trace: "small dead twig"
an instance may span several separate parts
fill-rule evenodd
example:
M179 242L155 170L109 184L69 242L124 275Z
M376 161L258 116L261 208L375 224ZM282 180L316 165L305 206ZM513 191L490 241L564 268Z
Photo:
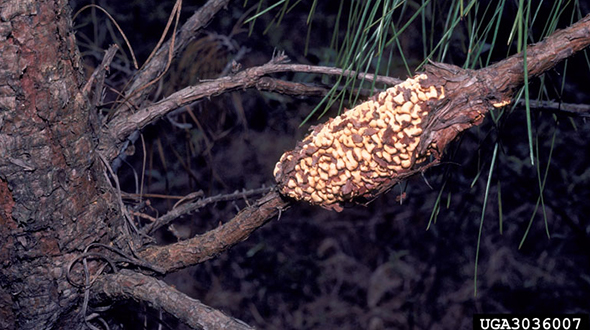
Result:
M92 244L85 248L83 253L72 260L67 267L66 276L69 283L84 290L82 309L81 314L87 327L93 330L101 330L93 325L89 322L94 319L101 321L101 318L94 314L88 315L88 306L90 298L90 288L93 283L104 270L107 265L111 267L112 271L116 273L118 269L115 264L115 261L104 254L96 252L88 252ZM84 283L80 284L74 281L71 276L72 268L79 260L82 260L84 279ZM107 262L99 267L95 277L91 280L90 271L88 265L88 259L90 258L101 259Z
M288 59L280 52L264 65L246 69L235 74L215 79L205 80L196 85L187 87L176 92L158 102L132 113L117 115L108 125L109 135L115 137L117 141L125 141L127 136L157 120L171 111L194 102L198 100L238 89L257 87L262 78L270 74L282 72L295 72L318 73L350 76L354 76L368 80L374 79L378 82L389 84L395 84L401 81L395 78L379 76L335 68L296 64L288 64ZM119 147L105 146L106 154L109 158L114 156Z
M175 204L174 208L151 224L143 228L142 231L147 234L151 233L160 228L168 224L181 216L182 216L210 204L219 202L236 200L244 198L263 194L267 193L273 189L273 187L264 187L245 191L238 191L228 194L222 194L205 198L202 198L195 201L181 203L183 199ZM203 196L202 192L197 192L197 194L190 194L186 199L192 199Z
M106 160L102 154L98 153L99 157L103 163L103 164L108 171L111 177L115 183L115 188L117 192L117 196L119 204L120 210L123 214L127 222L128 226L134 230L137 234L139 232L127 210L124 204L122 199L122 195L119 182L118 177L114 172L111 166ZM106 179L109 180L107 175ZM106 172L105 175L106 177Z
M177 0L173 8L166 26L158 43L154 50L149 56L144 65L144 66L149 63L161 45L173 21L174 21L174 26L167 55L166 65L160 74L127 96L121 101L117 100L116 104L121 103L123 104L128 102L136 94L140 94L144 90L153 85L157 82L166 74L169 69L173 59L173 54L176 37L177 28L181 12L182 0ZM109 114L109 119L118 111L115 109Z
M146 61L142 68L133 79L125 91L126 99L129 104L137 104L141 105L141 100L152 91L154 84L150 84L149 88L144 87L151 81L160 75L166 68L170 52L175 55L183 51L194 37L217 13L228 5L229 0L209 0L186 21L178 30L174 38L174 45L170 39L156 48L155 54L151 57L150 61ZM124 113L132 109L129 105L123 105L117 109L117 113ZM135 92L141 87L142 91L138 93Z
M358 79L363 79L367 81L374 81L378 83L381 83L392 86L403 82L403 80L397 78L354 71L355 70L344 70L340 68L332 67L319 66L299 64L284 64L282 68L284 72L291 72L312 73L329 75L349 77L355 77Z
M77 263L81 260L83 264L85 273L89 273L87 263L87 259L92 258L106 261L106 263L98 269L96 277L100 275L106 266L109 265L114 273L118 272L119 270L116 264L119 263L131 264L142 268L150 270L156 273L163 274L164 270L156 266L128 254L121 250L111 246L99 243L91 243L85 248L83 253L77 256L72 260L70 262L67 268L66 278L71 285L78 287L87 287L90 283L80 284L73 279L71 273L74 266ZM107 255L107 254L99 252L90 251L91 248L101 248L106 249L120 256L116 258ZM92 282L96 279L92 279Z
M590 105L586 104L578 104L566 103L551 101L543 101L529 100L529 103L532 108L536 108L542 110L546 110L550 112L561 113L572 116L586 117L590 117ZM520 100L518 104L521 106L524 106L526 100Z
M137 234L147 241L152 243L153 238L146 235L142 232L138 230L122 199L122 194L119 183L118 176L114 172L112 168L105 158L101 153L97 153L103 164L109 173L115 183L115 189L117 193L117 199L119 203L119 207L125 219L128 226ZM127 228L126 237L133 238ZM122 239L126 236L121 235L118 239ZM109 181L107 173L105 172L106 179Z
M320 86L316 86L304 83L292 82L270 77L261 77L255 87L259 90L275 92L283 94L290 95L298 97L305 96L322 96L326 94L329 90L328 88Z
M249 235L283 211L288 208L290 202L284 199L275 191L271 191L250 206L244 208L232 219L216 228L198 236L172 244L163 246L150 246L138 252L139 257L151 264L155 264L169 272L203 262L212 258L236 244L246 239ZM238 191L234 197L240 198L244 194ZM178 210L189 204L184 204L175 210Z
M139 217L147 220L151 222L153 222L157 221L157 218L156 218L144 213L135 211L130 211L130 213L131 215Z
M201 190L194 192L189 194L185 196L175 203L172 209L173 209L177 208L180 205L184 203L198 199L204 197L204 192Z
M96 80L95 96L94 94L93 106L96 107L99 103L106 72L110 71L110 65L115 55L119 48L116 44L112 44L105 53L101 63L94 71L82 90L82 92L86 95L89 93L92 86Z
M135 68L137 69L138 67L135 55L131 46L125 34L114 18L103 8L100 6L94 4L90 4L83 7L79 10L73 15L72 20L74 21L79 14L83 11L89 8L95 8L103 12L113 23L119 32L122 36L131 54Z
M256 85L255 88L262 91L266 91L288 95L299 98L313 96L324 96L328 94L331 88L330 86L312 84L308 83L292 82L270 77L262 77ZM345 89L349 92L355 94L357 93L363 97L368 98L383 90L375 87L374 89L364 88L355 88L351 89L346 87L338 86L336 91L341 91Z

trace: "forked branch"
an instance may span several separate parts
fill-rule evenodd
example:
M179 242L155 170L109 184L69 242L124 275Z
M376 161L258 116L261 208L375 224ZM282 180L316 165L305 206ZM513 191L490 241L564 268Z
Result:
M275 172L281 194L339 211L342 203L359 200L369 201L381 195L398 182L439 163L446 146L461 132L480 123L491 108L504 106L510 102L516 89L522 85L524 71L522 54L517 54L490 67L475 71L439 63L427 66L425 72L383 93L351 110L343 115L315 128L296 148L281 159ZM198 263L211 258L241 241L289 205L278 193L272 192L251 206L241 211L229 222L207 233L188 240L161 247L150 247L140 253L142 257L170 271ZM529 75L538 75L590 44L590 15L568 28L555 33L543 41L528 48ZM260 77L277 69L277 63L270 63L264 66L250 69L224 80L214 80L218 85L208 87L218 92L239 87L254 86ZM374 115L382 116L380 108L391 118L391 125L384 126ZM372 166L370 170L362 170L361 163ZM346 140L351 142L334 142L335 138ZM388 144L392 149L387 160ZM365 140L366 132L373 133ZM408 114L399 112L408 110Z
M527 59L528 69L524 70L523 54L518 54L487 68L475 71L439 63L427 66L424 73L404 82L316 128L278 163L275 174L280 192L272 192L238 213L233 219L213 230L188 240L165 246L151 246L137 252L139 257L169 272L208 260L246 239L251 233L287 208L291 202L285 195L339 211L343 203L362 199L370 201L387 191L399 181L439 163L446 146L461 132L481 123L489 109L510 104L515 91L524 83L524 74L535 76L547 71L559 62L590 45L590 15L570 27L555 33L543 41L528 48ZM159 281L145 276L124 271L118 274L102 276L95 284L96 290L110 297L124 297L143 300L165 309L193 326L220 328L221 324L237 329L246 328L242 324L187 297ZM135 130L141 129L174 108L201 98L216 95L233 89L255 87L265 75L286 70L283 63L272 62L262 66L248 69L233 75L186 88L161 101L123 119L114 118L107 130L119 141ZM116 156L116 149L109 156Z
M534 76L539 75L566 58L590 45L590 15L563 31L558 31L540 43L528 47L526 63L522 54L518 54L489 67L478 70L466 70L456 66L440 63L433 63L425 67L425 72L415 76L381 93L341 115L313 128L312 132L296 145L295 149L284 154L275 168L274 174L281 193L297 200L301 200L330 209L341 211L344 204L351 202L365 203L376 198L407 177L439 163L448 144L462 132L481 123L490 109L502 107L510 103L516 90L523 84L525 75Z
M370 81L374 80L379 83L392 84L400 83L400 79L341 69L288 63L288 58L283 54L279 54L269 62L261 66L249 68L231 75L218 78L213 80L203 81L196 85L187 87L176 92L158 102L143 108L134 113L118 114L107 125L107 129L104 133L105 138L102 142L103 153L109 160L117 156L118 147L130 134L147 126L172 111L201 99L218 95L238 89L254 88L267 91L283 93L292 93L294 89L311 94L321 93L321 88L314 88L310 86L289 84L270 79L268 75L281 72L299 72L351 76Z
M146 95L151 94L152 88L143 88L164 71L168 63L168 55L170 51L175 55L186 48L190 41L194 39L199 30L206 26L217 13L228 5L229 0L209 0L184 23L177 33L172 44L172 39L162 44L155 52L154 56L150 58L149 62L144 64L141 69L135 76L129 87L125 92L126 101L122 106L122 108L117 110L119 113L124 115L127 111L126 105L131 104L140 107L140 100L145 99ZM172 50L169 49L173 46Z

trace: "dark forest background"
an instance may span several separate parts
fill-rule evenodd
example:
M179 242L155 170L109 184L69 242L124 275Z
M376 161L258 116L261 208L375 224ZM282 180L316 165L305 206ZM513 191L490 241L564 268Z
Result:
M524 106L506 109L498 121L487 118L482 125L465 133L448 150L444 163L400 185L367 206L352 206L339 213L298 203L243 242L214 259L167 276L164 280L188 295L261 329L470 329L473 313L590 313L590 149L587 142L590 130L586 117L569 115L550 108L532 107L532 134L537 160L531 165ZM146 145L139 139L116 166L128 204L154 216L165 213L183 196L198 190L209 196L274 185L272 170L283 152L294 147L310 126L338 114L338 106L300 126L322 97L295 97L249 89L227 93L180 109L141 132ZM217 17L173 63L154 96L154 100L202 80L232 73L232 59L244 68L267 63L277 50L284 51L293 63L335 66L335 50L330 47L339 6L327 1L317 2L311 28L307 23L312 1L301 1L276 25L274 10L257 18L254 24L242 24L260 4L250 1L235 1ZM141 64L159 39L174 3L170 1L104 1L93 2L107 10L124 30ZM117 31L102 12L88 8L75 19L78 40L89 75L100 62L103 50L111 43L120 43L121 50L113 63L107 83L114 90L120 89L134 72L128 51ZM582 52L531 83L531 99L540 89L553 101L582 105L590 104L588 55ZM157 232L159 243L173 242L205 232L233 216L250 201L244 199L210 205ZM405 61L395 52L388 66L389 75L403 79L425 59L421 24L416 20L399 37ZM112 317L129 329L158 329L158 312L146 306L123 305L111 309ZM499 61L517 50L506 42L518 9L516 0L506 2L491 61ZM462 66L468 55L469 21L465 18L452 32L444 62ZM485 210L478 257L477 296L474 291L476 249L494 143L499 145ZM282 79L329 86L334 77L298 73L275 75ZM590 5L582 1L566 6L557 27L567 27L574 13L590 13ZM202 5L203 1L184 1L181 21ZM540 6L538 23L550 15L552 2ZM538 41L544 25L532 25L529 36ZM173 318L163 317L167 327L182 328ZM429 37L440 38L443 29L428 29ZM137 205L136 194L143 192L148 204ZM416 8L411 6L399 18L410 18ZM441 0L433 4L443 13L448 9ZM89 3L72 0L74 11ZM113 90L106 90L106 99L116 99ZM540 204L540 183L547 172ZM478 19L487 19L482 9ZM108 103L102 113L108 115Z

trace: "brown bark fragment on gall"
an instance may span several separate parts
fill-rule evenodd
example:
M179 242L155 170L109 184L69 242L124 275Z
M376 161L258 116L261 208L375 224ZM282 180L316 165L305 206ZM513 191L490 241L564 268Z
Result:
M446 98L430 105L433 109L427 118L424 131L418 150L419 154L431 153L439 160L447 144L456 138L459 133L471 127L480 123L491 106L489 99L498 93L490 89L477 71L465 70L455 66L441 63L435 63L424 67L430 83L443 86L446 92Z

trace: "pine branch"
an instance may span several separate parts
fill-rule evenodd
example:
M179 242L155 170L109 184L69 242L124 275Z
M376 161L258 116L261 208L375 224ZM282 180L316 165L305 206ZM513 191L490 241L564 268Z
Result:
M425 68L431 83L440 86L444 86L447 93L445 100L435 106L435 110L429 121L425 137L421 140L419 152L425 152L429 148L433 148L439 156L443 153L444 147L462 131L480 123L489 110L494 107L500 107L510 103L516 90L521 87L524 81L524 61L523 54L519 53L488 67L476 71L463 69L446 64L436 63ZM590 14L578 22L565 29L557 31L542 41L528 47L527 56L528 76L533 77L538 76L550 69L562 61L590 45Z
M117 156L118 146L132 133L147 126L173 110L201 99L218 95L238 89L253 88L264 90L281 92L283 90L298 87L303 91L318 92L318 89L312 89L305 86L295 86L268 82L266 75L282 72L298 72L327 74L351 76L355 76L369 80L375 79L378 83L395 84L401 81L396 78L377 76L372 74L326 67L295 64L287 64L288 58L281 53L269 62L261 66L249 68L231 75L212 80L204 81L196 85L187 87L176 92L158 102L143 108L134 113L118 114L108 123L101 146L107 159L111 159Z
M190 200L175 207L167 213L160 217L153 223L145 228L144 233L151 233L160 228L168 224L178 218L182 216L190 213L209 204L225 201L228 201L240 199L255 195L259 195L267 193L273 189L272 187L265 187L246 191L238 191L228 194L222 194L205 198L200 198L194 201Z
M531 108L536 108L545 111L553 112L559 114L564 114L569 116L588 117L590 116L590 104L577 104L567 103L552 101L540 101L530 100L529 103ZM520 100L519 103L520 106L525 106L525 100Z
M134 77L129 86L125 92L126 99L121 108L117 109L118 115L126 113L129 109L127 105L132 104L136 106L141 106L142 102L151 92L152 88L141 89L161 74L165 69L167 65L169 52L172 42L169 40L160 46L148 63L144 64L139 72ZM209 0L187 20L179 30L174 39L172 54L176 54L181 53L194 38L202 28L206 26L217 13L228 5L229 0Z
M194 329L227 329L237 330L252 329L252 327L237 319L231 317L218 310L212 308L195 299L191 298L160 280L142 274L127 270L123 270L117 273L103 275L95 281L92 287L94 299L99 301L106 300L135 300L147 302L151 307L164 310L189 326Z
M389 190L392 186L409 177L438 164L447 145L461 132L482 122L485 115L491 108L504 106L510 102L514 92L523 82L522 55L517 54L488 68L475 71L440 63L434 63L426 67L425 77L420 83L427 87L444 88L445 94L422 104L430 109L422 124L423 130L416 148L415 154L411 155L412 166L398 167L396 174L388 178L388 182L363 190L369 201ZM149 247L140 253L140 257L170 271L203 262L228 249L235 244L245 239L254 231L289 206L289 202L285 200L276 192L271 192L253 205L242 210L229 222L209 232L191 239L166 246ZM529 47L529 71L531 75L538 75L552 67L559 62L590 44L590 15L567 29L555 33L544 41ZM276 70L283 70L282 64L272 63L246 70L233 76L217 79L208 88L220 92L239 87L254 86L260 77ZM284 194L292 189L289 180L297 177L294 165L292 171L278 172L279 189ZM321 125L314 129L310 136L311 142L322 129ZM430 161L416 162L421 158L427 157L432 156ZM143 118L142 115L130 116L131 121ZM337 209L334 204L315 203ZM567 48L568 42L572 42L571 48ZM510 74L501 74L505 70ZM291 164L299 164L298 160ZM297 199L297 195L289 194Z
M206 233L184 241L164 246L151 246L137 253L141 258L158 266L169 272L206 261L229 249L234 245L248 238L251 233L278 215L289 206L289 202L283 199L277 192L273 191L261 198L252 205L243 209L230 221Z
M491 66L478 70L469 70L443 63L435 63L425 66L425 71L379 94L321 125L316 126L294 149L283 154L275 168L274 174L280 191L283 195L340 212L348 202L366 203L375 199L409 176L425 171L429 167L439 164L447 145L462 132L481 123L491 108L499 108L511 103L514 94L526 80L525 73L532 77L540 75L568 57L590 45L590 14L577 23L563 30L556 32L541 42L528 47L526 63L521 52Z

